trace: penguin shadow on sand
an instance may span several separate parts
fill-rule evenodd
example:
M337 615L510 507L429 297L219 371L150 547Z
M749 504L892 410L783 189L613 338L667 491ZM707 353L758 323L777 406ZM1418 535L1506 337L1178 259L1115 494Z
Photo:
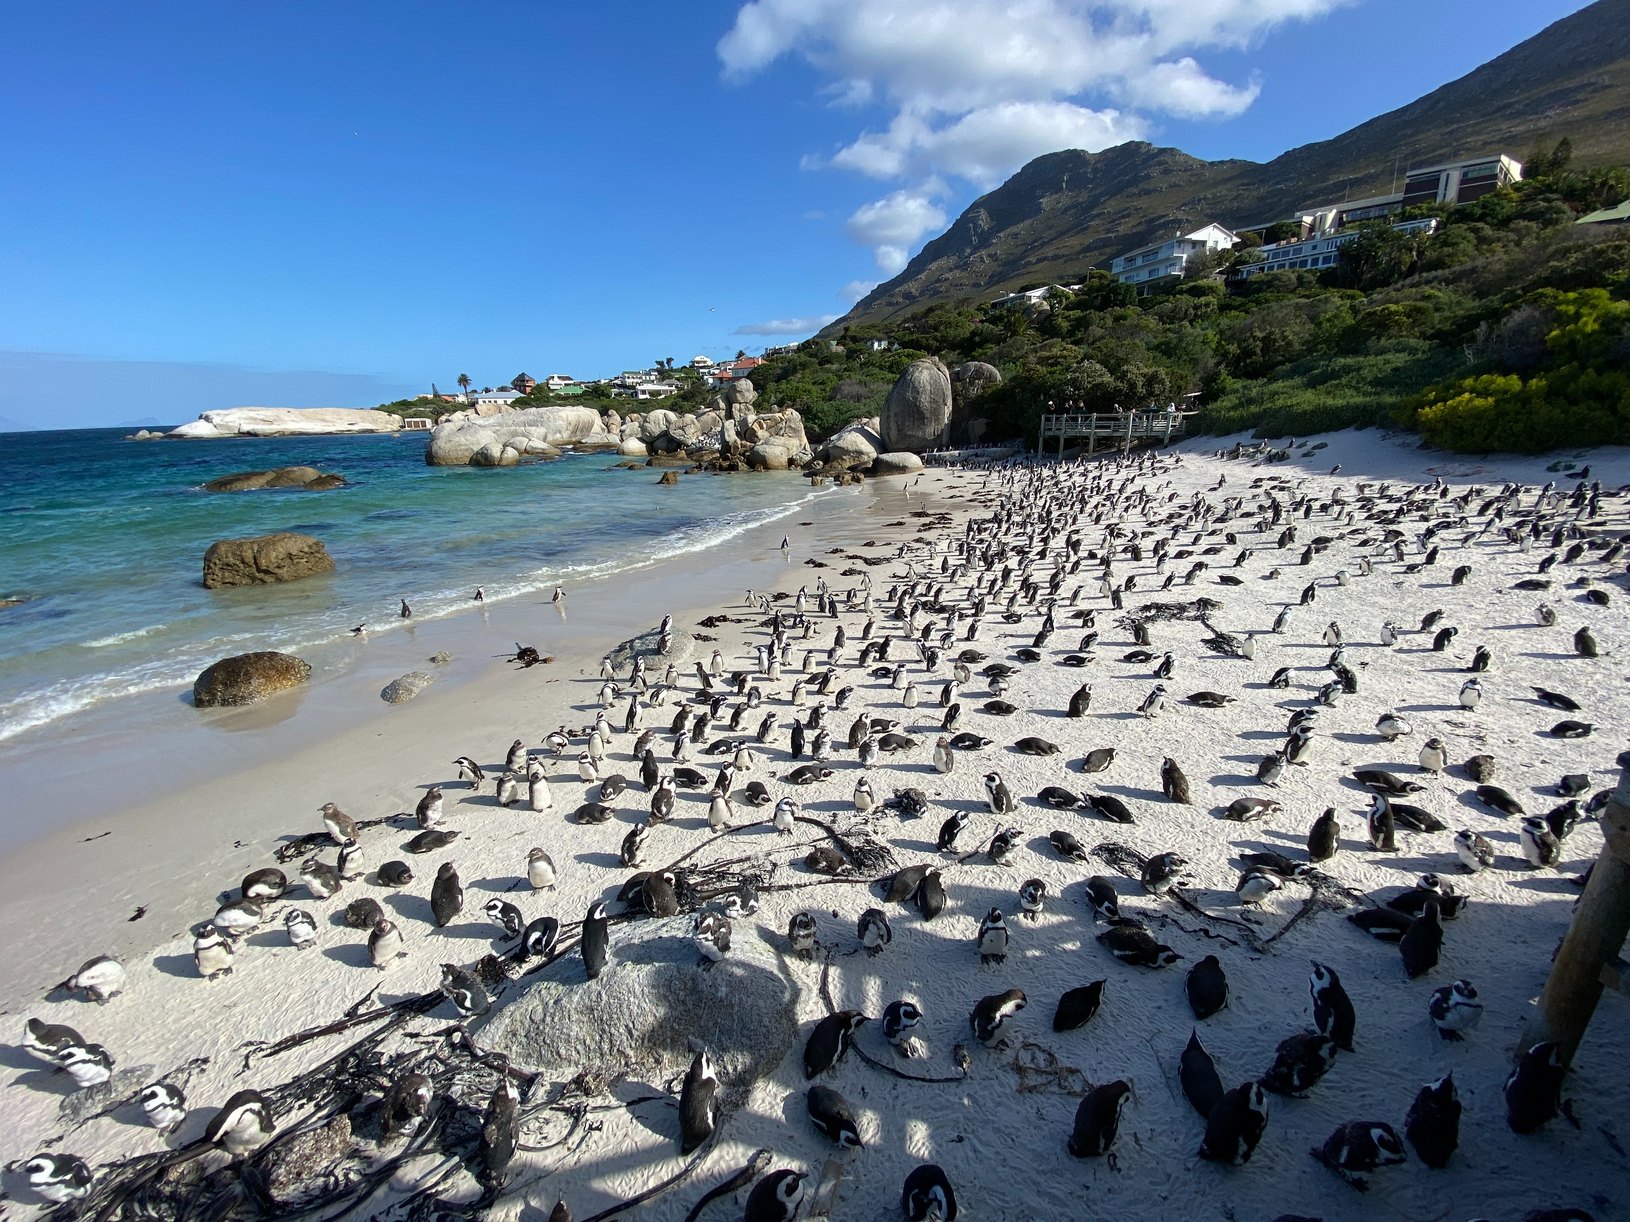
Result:
M166 975L182 979L198 980L200 976L192 953L180 953L172 955L159 955L154 958L153 963L156 969Z
M1210 785L1215 788L1238 789L1256 789L1271 790L1272 786L1263 786L1258 780L1255 773L1255 766L1260 762L1261 756L1231 755L1222 757L1225 762L1242 764L1250 768L1251 772L1215 774L1208 779ZM1282 736L1274 735L1270 737L1278 738Z
M623 870L620 854L609 852L586 851L574 854L573 859L581 864L611 870Z
M370 956L367 941L334 941L324 946L322 953L324 957L348 967L375 970Z

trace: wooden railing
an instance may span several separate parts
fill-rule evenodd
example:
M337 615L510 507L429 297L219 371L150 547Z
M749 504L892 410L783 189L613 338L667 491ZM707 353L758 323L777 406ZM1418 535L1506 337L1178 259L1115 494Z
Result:
M1045 452L1046 439L1057 437L1060 455L1068 438L1082 439L1087 442L1089 453L1095 453L1100 441L1119 442L1126 448L1134 440L1159 438L1163 444L1185 433L1186 419L1198 413L1156 410L1114 413L1052 413L1044 416L1038 438L1038 452Z

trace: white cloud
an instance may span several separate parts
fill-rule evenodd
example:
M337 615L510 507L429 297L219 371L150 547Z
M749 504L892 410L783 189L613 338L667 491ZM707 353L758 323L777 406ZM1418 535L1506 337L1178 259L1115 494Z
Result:
M817 93L833 108L887 110L887 118L828 155L805 154L805 169L836 167L906 186L857 212L848 225L851 236L872 246L880 268L897 270L927 227L889 226L878 218L939 213L928 197L948 194L927 188L935 176L989 189L1037 155L1066 148L1100 149L1149 135L1162 115L1190 119L1233 117L1251 106L1260 82L1232 83L1214 78L1197 58L1212 50L1248 48L1283 23L1315 19L1356 0L754 0L739 7L734 24L716 46L727 79L742 80L767 70L782 57L797 56L826 78Z
M864 297L876 287L877 281L854 280L845 284L839 293L840 298L844 300L846 304L852 305Z
M812 334L836 319L838 314L825 314L808 318L776 319L755 323L743 324L734 330L734 335L779 335Z
M861 206L848 220L845 231L857 242L872 247L877 266L888 276L896 274L909 261L909 250L923 235L944 229L948 217L932 200L943 184L930 183L918 189L896 191L885 197Z

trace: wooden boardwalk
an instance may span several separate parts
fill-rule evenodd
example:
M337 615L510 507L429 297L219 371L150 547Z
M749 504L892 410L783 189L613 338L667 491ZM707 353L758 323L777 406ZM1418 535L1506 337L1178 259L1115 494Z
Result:
M1127 449L1133 440L1158 439L1163 445L1185 434L1187 419L1198 413L1158 411L1108 413L1051 413L1044 416L1038 437L1037 453L1045 453L1047 439L1058 438L1058 451L1061 456L1069 439L1085 440L1089 454L1095 453L1101 442Z

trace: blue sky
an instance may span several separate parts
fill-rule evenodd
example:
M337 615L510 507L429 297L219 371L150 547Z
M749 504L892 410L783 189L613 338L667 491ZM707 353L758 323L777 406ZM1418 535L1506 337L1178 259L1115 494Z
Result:
M191 418L204 409L238 404L365 405L470 376L496 386L520 371L601 376L666 357L724 356L805 335L893 271L977 197L1040 152L1145 138L1202 156L1265 159L1411 101L1583 6L1575 0L781 0L570 5L534 0L476 2L52 3L0 10L0 150L0 418L58 427Z

